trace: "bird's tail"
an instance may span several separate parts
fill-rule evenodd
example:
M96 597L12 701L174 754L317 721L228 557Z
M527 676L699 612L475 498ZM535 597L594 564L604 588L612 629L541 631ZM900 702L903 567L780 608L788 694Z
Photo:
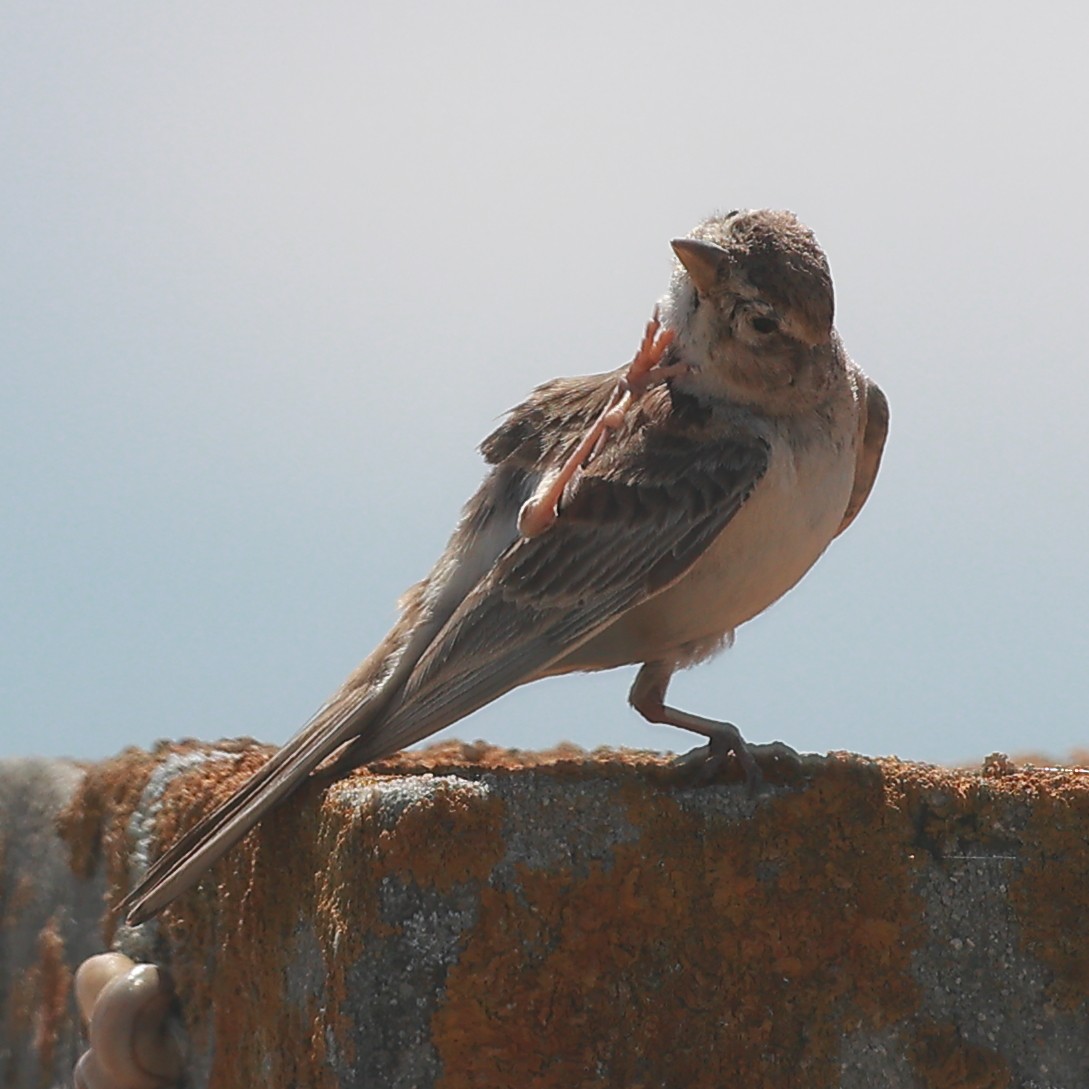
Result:
M121 905L129 925L136 925L153 916L198 882L199 878L272 809L289 796L329 756L359 732L382 710L385 702L373 691L358 693L357 698L346 705L335 701L324 707L233 794L171 845L149 868L142 880L131 890Z

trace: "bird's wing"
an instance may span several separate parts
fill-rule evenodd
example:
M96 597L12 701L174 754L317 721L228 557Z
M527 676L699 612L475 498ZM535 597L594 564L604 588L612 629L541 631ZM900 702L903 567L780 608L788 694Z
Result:
M666 588L687 571L737 512L767 468L769 449L764 439L740 431L727 436L675 428L640 427L637 421L593 462L551 527L538 537L517 540L468 593L426 649L385 712L371 721L346 751L344 763L365 763L400 749L448 725L518 685L542 675L555 662L626 611Z
M857 456L854 482L848 505L836 535L841 534L853 521L865 503L872 489L880 464L889 426L889 407L886 397L876 383L868 378L863 378L864 399L861 440Z

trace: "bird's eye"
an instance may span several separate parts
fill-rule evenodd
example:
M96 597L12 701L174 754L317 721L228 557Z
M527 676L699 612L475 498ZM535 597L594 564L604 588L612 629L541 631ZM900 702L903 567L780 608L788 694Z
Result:
M751 326L757 332L763 334L769 334L778 330L779 326L777 321L769 317L763 316L756 316L751 319Z

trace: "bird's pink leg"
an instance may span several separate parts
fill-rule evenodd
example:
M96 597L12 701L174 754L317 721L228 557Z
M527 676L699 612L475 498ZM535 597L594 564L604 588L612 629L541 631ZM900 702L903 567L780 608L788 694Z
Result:
M701 734L709 740L707 745L679 757L675 763L680 769L694 772L697 780L708 781L719 771L730 754L734 755L749 787L755 789L765 781L757 757L784 768L801 769L802 757L793 749L781 742L758 745L748 744L734 724L691 714L665 704L665 695L675 667L668 662L652 661L642 666L629 693L629 704L649 722L674 726Z
M609 402L555 476L549 479L523 506L519 514L518 529L522 537L531 538L543 532L555 522L564 490L577 473L584 468L597 453L607 432L619 428L629 410L650 388L687 369L685 364L661 365L661 359L674 338L673 330L661 330L658 312L656 307L637 352L624 375L618 382Z

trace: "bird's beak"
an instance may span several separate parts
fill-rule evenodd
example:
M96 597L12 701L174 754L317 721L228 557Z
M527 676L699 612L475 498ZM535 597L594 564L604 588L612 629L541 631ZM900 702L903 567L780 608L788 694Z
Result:
M689 238L681 238L672 240L671 245L676 255L688 273L698 292L703 295L708 294L719 281L720 272L728 256L723 248L713 243L702 240Z

